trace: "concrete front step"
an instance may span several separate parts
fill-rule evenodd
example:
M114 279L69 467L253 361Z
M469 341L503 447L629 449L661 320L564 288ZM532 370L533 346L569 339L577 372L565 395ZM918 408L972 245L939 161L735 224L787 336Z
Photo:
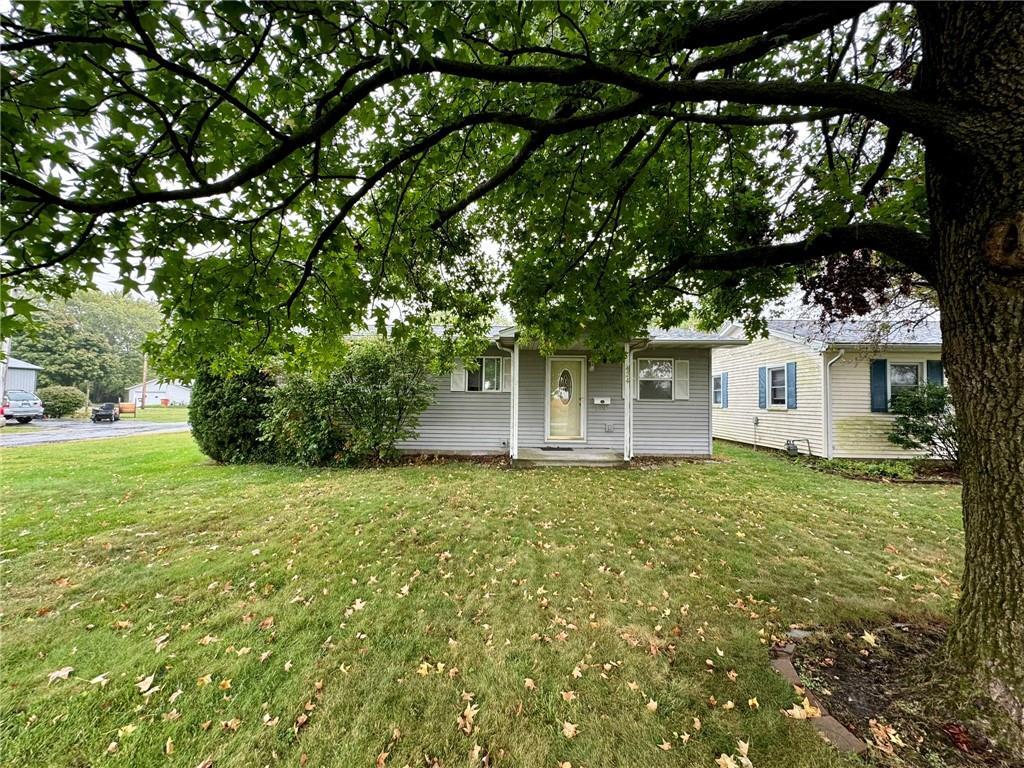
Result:
M524 448L519 450L519 456L512 461L512 466L518 468L558 467L575 466L589 467L620 468L629 467L629 462L624 459L622 454L611 451L588 449L548 450L533 448Z

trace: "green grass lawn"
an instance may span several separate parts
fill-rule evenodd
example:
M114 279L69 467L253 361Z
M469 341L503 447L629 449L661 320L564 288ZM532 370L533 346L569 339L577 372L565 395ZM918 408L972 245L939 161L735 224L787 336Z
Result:
M148 406L144 409L137 409L136 414L132 415L131 414L122 416L122 419L131 420L134 418L140 421L184 423L188 421L188 407L171 406L167 407L159 406Z
M364 471L217 466L204 459L186 434L7 450L2 452L3 545L2 688L0 695L0 754L5 765L130 766L301 766L479 766L487 755L494 766L707 766L745 741L754 767L856 766L823 743L810 726L779 713L800 699L769 667L767 645L791 625L949 616L962 563L958 487L894 486L829 476L773 455L719 445L718 461L624 471L572 469L515 471L457 462Z

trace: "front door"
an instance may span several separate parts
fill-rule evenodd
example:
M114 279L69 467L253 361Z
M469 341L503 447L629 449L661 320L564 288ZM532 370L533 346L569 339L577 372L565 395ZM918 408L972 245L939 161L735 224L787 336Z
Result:
M548 364L548 440L582 440L584 421L583 407L585 394L584 389L585 366L583 360L566 358L550 358Z

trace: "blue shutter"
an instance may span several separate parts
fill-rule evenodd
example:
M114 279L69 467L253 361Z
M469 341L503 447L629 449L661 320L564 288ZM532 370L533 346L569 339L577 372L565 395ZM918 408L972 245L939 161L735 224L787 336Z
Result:
M870 378L871 412L888 412L887 381L887 361L884 359L873 359L870 363Z
M796 362L787 362L786 367L787 393L787 409L797 409L797 393L796 370Z
M758 370L758 407L764 410L767 406L766 379L766 367L760 367Z
M721 373L721 408L728 408L728 373Z
M929 360L926 362L927 368L927 380L929 384L943 385L943 362L936 360Z

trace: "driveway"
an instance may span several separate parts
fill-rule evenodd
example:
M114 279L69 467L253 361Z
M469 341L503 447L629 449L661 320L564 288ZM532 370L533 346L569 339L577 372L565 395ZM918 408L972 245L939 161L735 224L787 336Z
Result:
M145 434L170 433L189 431L190 427L187 423L162 423L131 419L123 419L113 424L105 423L95 424L87 420L54 419L30 423L26 425L10 422L0 430L0 447L9 447L99 439L105 439Z

